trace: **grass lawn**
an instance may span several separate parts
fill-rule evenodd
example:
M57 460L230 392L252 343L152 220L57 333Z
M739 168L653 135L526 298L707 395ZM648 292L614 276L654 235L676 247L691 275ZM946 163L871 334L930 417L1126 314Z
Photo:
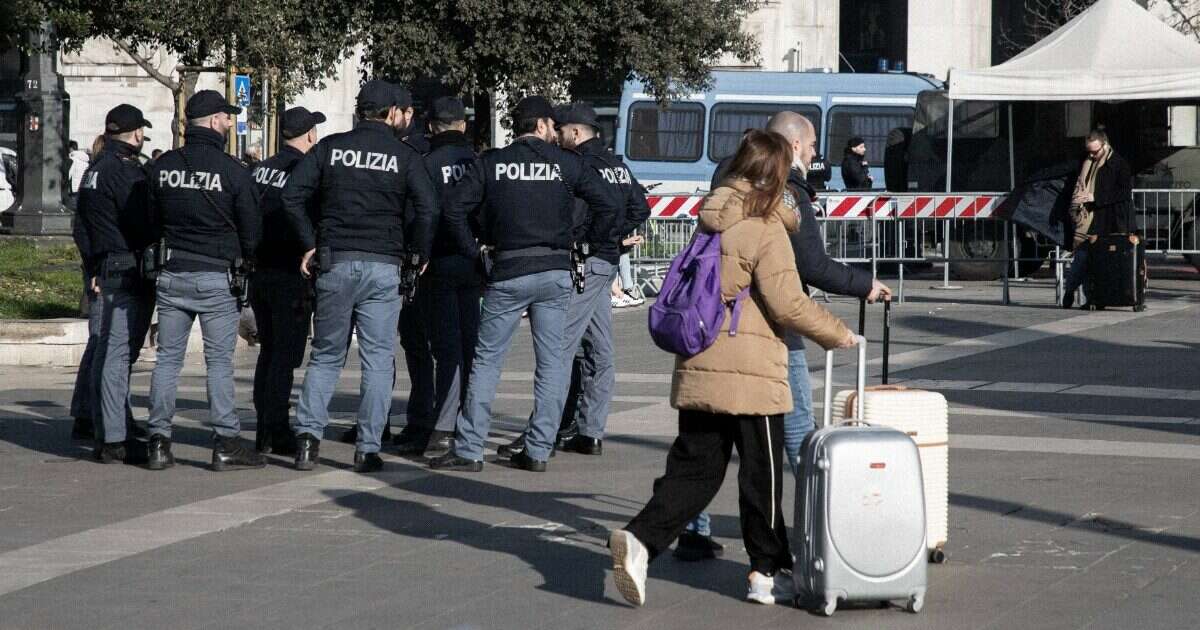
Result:
M63 243L35 245L32 240L3 239L0 243L0 319L39 319L78 316L82 281L79 256L73 244Z

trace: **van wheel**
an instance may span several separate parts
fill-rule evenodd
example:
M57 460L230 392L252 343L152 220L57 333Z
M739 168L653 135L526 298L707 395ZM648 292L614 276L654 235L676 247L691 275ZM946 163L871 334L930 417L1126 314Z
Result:
M975 221L955 221L952 225L950 237L951 277L956 280L973 281L986 281L1000 279L1004 272L1004 259L1007 248L1002 222L994 221ZM981 259L976 262L972 259Z

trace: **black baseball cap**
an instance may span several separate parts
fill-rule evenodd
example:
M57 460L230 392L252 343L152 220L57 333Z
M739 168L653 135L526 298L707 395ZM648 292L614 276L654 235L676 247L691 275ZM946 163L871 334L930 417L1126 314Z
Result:
M529 119L541 119L545 118L556 119L555 110L547 99L541 96L534 95L526 97L520 100L513 111L512 116L514 121Z
M857 136L849 138L847 143L846 148L853 148L865 144L864 138Z
M142 128L152 128L152 124L145 118L142 111L137 107L127 104L120 104L107 113L105 121L105 132L110 134L123 133Z
M465 106L461 100L452 96L443 96L434 100L430 111L430 115L432 119L440 122L449 123L465 120Z
M358 110L377 111L392 107L408 108L412 106L412 97L410 92L405 88L380 79L372 79L363 84L356 99L356 105Z
M190 120L202 118L219 113L225 113L233 115L240 114L242 109L237 106L229 104L223 95L214 90L203 90L195 93L187 102L185 109L185 117Z
M285 111L282 124L282 134L285 139L292 139L305 134L316 125L326 121L326 116L320 112L311 112L303 106L297 106Z
M588 104L581 102L577 102L556 108L556 114L555 121L557 125L576 124L591 126L596 129L600 128L595 110Z

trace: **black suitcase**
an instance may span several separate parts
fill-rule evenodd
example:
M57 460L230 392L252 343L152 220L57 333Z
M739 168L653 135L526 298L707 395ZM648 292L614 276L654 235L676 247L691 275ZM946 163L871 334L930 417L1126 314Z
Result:
M1144 303L1146 283L1145 245L1136 234L1114 234L1100 237L1086 245L1088 249L1087 273L1085 287L1087 303L1094 310L1109 307L1131 307L1137 312L1145 309Z

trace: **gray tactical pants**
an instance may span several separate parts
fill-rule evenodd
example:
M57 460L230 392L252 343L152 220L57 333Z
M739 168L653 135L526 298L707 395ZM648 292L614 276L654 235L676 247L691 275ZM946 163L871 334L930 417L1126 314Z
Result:
M95 308L101 312L100 332L92 367L92 377L96 387L99 412L95 422L105 443L123 443L127 437L127 427L133 420L130 399L130 377L132 365L136 362L146 339L154 306L154 297L142 291L119 288L103 287Z

